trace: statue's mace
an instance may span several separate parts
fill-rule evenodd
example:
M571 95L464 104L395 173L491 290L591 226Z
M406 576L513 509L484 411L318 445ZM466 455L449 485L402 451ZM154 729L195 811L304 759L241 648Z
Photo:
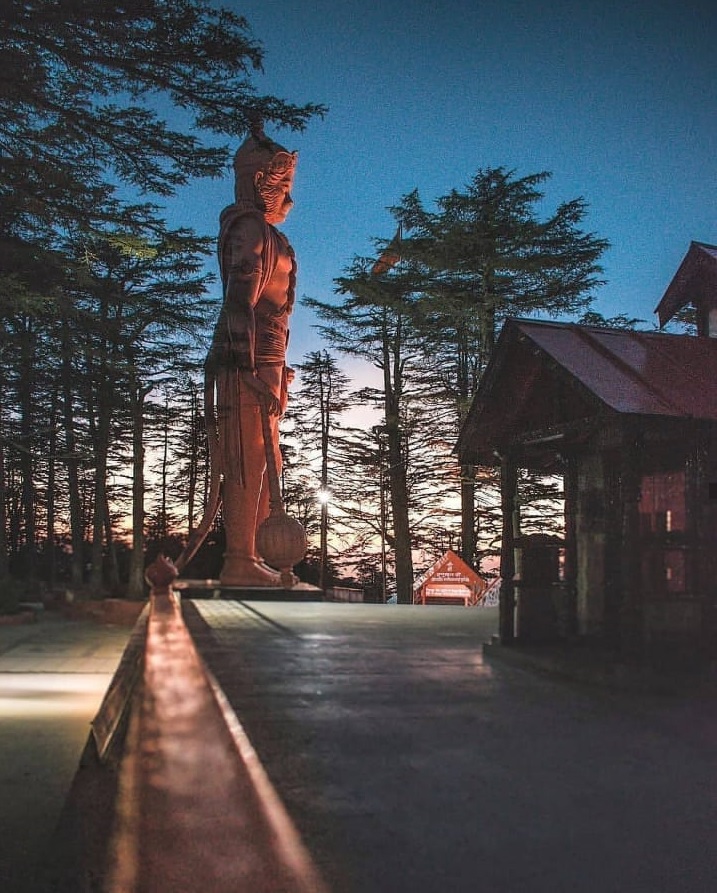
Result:
M297 581L291 569L306 556L307 544L306 533L301 523L287 514L283 506L276 460L270 426L268 409L265 397L261 394L260 403L262 430L266 459L266 468L269 486L270 514L260 525L256 533L256 543L258 552L267 563L280 571L282 584L287 589L292 587Z

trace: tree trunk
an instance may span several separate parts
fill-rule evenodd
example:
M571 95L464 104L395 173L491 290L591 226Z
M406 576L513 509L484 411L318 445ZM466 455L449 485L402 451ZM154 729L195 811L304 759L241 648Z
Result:
M72 363L72 349L69 328L65 321L62 333L62 357L61 372L63 396L63 409L64 443L66 453L71 544L72 548L70 571L72 586L82 586L84 572L84 528L79 479L79 462L75 432Z
M121 586L116 546L113 529L109 500L106 490L105 491L104 524L106 548L107 579L110 592L117 595L120 592Z
M400 356L401 334L401 322L399 318L396 324L393 354L387 330L384 331L383 344L384 397L388 458L388 475L393 524L397 603L408 604L412 602L413 573L408 492L405 463L402 453L400 414L402 387L402 365Z
M461 466L461 487L460 491L461 507L461 557L470 567L475 567L476 551L475 471L475 466L465 464ZM465 420L474 391L470 370L470 354L475 348L468 334L466 324L458 325L456 341L456 390L458 397L458 420L461 427Z
M8 552L9 558L18 556L20 551L22 539L22 515L20 495L20 486L18 482L18 472L16 467L6 464L6 480L8 524Z
M91 551L90 585L95 592L99 592L103 585L104 524L104 507L106 503L106 488L107 456L102 444L97 443L95 447L95 463L92 538Z
M2 399L5 392L5 384L0 371L0 583L8 577L9 571L7 528L7 488L6 465L4 442L4 417Z
M58 391L55 387L52 397L48 451L48 474L46 504L46 542L45 569L46 581L51 591L55 589L56 581L55 506L56 477L57 431L57 413Z
M319 588L323 591L326 587L326 576L328 557L328 539L327 535L328 527L328 504L325 500L321 502L320 523L320 559L319 572Z
M33 398L33 390L35 375L35 360L34 333L31 320L27 320L21 343L21 372L18 382L20 413L20 437L22 448L20 454L20 463L22 479L22 515L24 526L24 536L22 570L24 575L31 579L35 577L37 572L36 531L36 493L34 477L35 467L33 452L33 435L36 413Z
M413 573L410 526L409 521L407 484L405 468L401 452L400 430L388 428L389 483L393 523L397 600L400 604L412 604Z
M190 417L190 453L188 467L187 527L190 537L194 528L195 504L199 472L200 415L197 389L192 381L190 385L191 390Z
M321 440L321 456L320 487L322 491L320 521L320 565L319 586L322 591L326 586L326 573L328 558L328 459L331 416L331 382L330 373L319 367L319 388Z
M168 513L168 488L169 466L169 440L170 418L169 400L166 394L163 414L162 437L162 452L161 473L160 477L161 481L161 506L159 522L158 534L161 539L166 540L169 534Z
M461 557L471 567L475 567L476 547L476 523L475 500L475 468L471 465L464 465L461 469Z
M128 598L141 600L145 594L144 575L144 552L145 548L144 527L145 508L144 503L145 490L144 473L144 400L150 389L143 389L132 376L130 383L131 406L133 433L132 467L133 467L132 500L132 549L130 561L128 585Z
M97 407L89 406L90 429L93 436L94 456L94 481L90 584L95 593L99 593L103 588L104 568L104 534L106 523L108 454L109 454L109 436L111 428L111 385L109 381L107 365L101 358L98 371Z

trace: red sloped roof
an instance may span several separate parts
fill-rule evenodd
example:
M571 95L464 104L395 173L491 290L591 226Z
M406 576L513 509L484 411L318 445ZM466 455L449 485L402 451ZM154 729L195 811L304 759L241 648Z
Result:
M504 437L525 425L536 428L535 407L541 403L533 388L551 388L550 380L536 376L536 370L542 369L551 375L558 369L581 385L584 393L610 410L622 414L687 418L717 421L717 339L685 335L672 335L655 332L637 332L542 321L508 320L504 326L458 439L456 451L462 460L482 464L492 464L493 452Z
M678 311L689 304L698 305L717 292L717 246L693 241L681 264L667 288L655 311L658 315L660 327L664 326Z
M612 409L619 413L660 415L717 420L717 339L680 335L616 330L567 324L519 321L514 323L524 337L528 338Z
M486 585L483 579L465 562L452 550L448 551L440 558L423 574L414 582L413 589L417 590L430 581L442 582L461 582L469 586L475 586L481 588Z

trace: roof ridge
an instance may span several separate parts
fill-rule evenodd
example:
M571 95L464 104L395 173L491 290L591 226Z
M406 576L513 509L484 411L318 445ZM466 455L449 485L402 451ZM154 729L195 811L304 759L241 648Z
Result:
M606 325L596 325L586 324L572 320L557 320L535 319L524 317L508 317L505 322L520 325L529 325L552 326L562 328L573 328L615 335L630 334L659 338L671 338L682 337L693 338L697 336L688 334L667 332L651 329L646 330L619 328Z
M701 382L700 377L693 372L690 368L678 363L670 353L663 349L662 344L658 342L655 349L660 354L661 358L673 368L678 370L680 374L698 384ZM687 338L694 339L695 343L703 343L709 340L715 340L691 335L686 335ZM666 333L654 333L665 335ZM635 335L639 333L631 333Z
M640 382L647 390L651 391L664 406L673 412L677 411L679 415L682 408L667 397L662 390L644 377L632 366L613 352L605 345L585 331L585 328L573 323L573 328L581 339L589 342L596 351L604 356L609 357L614 364L620 366L631 378ZM600 329L601 333L613 331L629 337L633 340L638 333L628 330L620 330Z

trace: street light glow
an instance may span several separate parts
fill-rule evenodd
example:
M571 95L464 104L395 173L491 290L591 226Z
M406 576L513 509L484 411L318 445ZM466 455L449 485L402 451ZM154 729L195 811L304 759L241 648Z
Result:
M323 505L327 505L330 501L331 495L329 491L325 489L320 489L317 494L318 501Z

